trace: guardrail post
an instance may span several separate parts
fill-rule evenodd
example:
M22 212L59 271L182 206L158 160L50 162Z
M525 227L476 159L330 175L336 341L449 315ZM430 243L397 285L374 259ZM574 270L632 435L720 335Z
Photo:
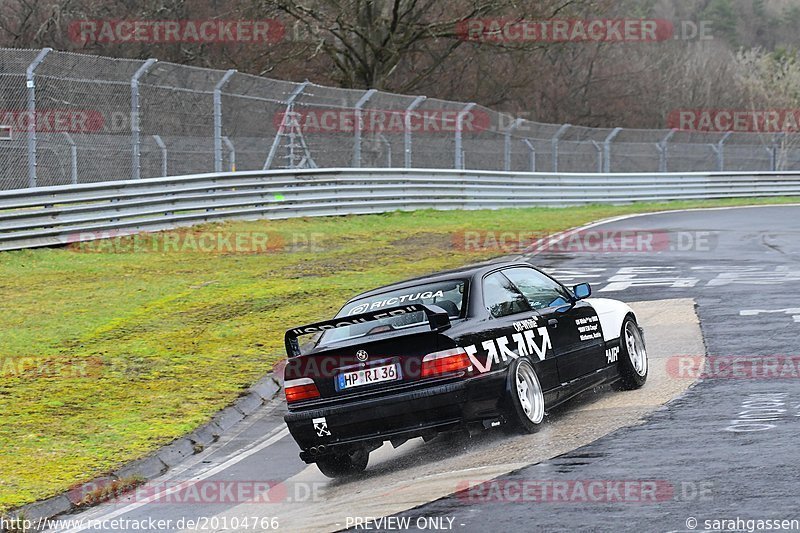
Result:
M558 143L560 138L572 124L562 124L551 139L552 158L552 162L553 172L558 172L559 147Z
M616 136L622 131L622 127L614 128L604 140L603 144L604 152L604 165L603 169L605 173L609 173L611 166L611 143Z
M236 73L236 69L229 69L215 86L213 94L214 133L214 156L215 172L221 172L222 170L222 104L222 96L221 92L223 88L228 82L232 76Z
M160 135L153 135L152 137L159 148L160 148L162 156L162 177L166 177L168 174L168 153L167 148Z
M28 166L28 182L29 187L37 187L37 159L36 154L37 148L36 125L36 111L35 78L34 80L35 71L48 54L52 51L52 48L43 48L26 70L27 104L28 119L27 136Z
M462 149L462 140L463 118L468 113L478 104L474 103L468 103L459 111L456 117L455 132L455 144L454 167L456 169L464 169L464 155Z
M235 173L236 169L236 153L234 145L231 141L227 136L223 136L222 139L229 151L229 155L230 171Z
M355 134L354 141L353 166L357 168L361 168L361 152L362 138L361 134L362 130L362 117L361 112L363 107L368 101L377 91L376 89L371 89L364 93L355 105L355 113L354 130Z
M531 173L536 171L536 152L535 147L527 137L523 141L529 149L529 153L530 169Z
M404 164L405 168L411 168L412 162L412 148L411 115L414 109L415 109L426 100L427 96L417 96L413 102L406 108L404 119Z
M512 132L516 129L523 123L524 119L520 118L516 118L505 131L504 146L504 171L510 171L511 167L511 140Z
M307 79L295 88L294 90L286 101L286 109L280 123L266 160L262 169L267 170L269 169L275 156L280 143L280 139L283 134L284 129L286 125L286 121L290 118L290 114L293 110L294 101L299 97L310 83Z
M656 147L659 153L659 172L667 172L668 140L675 134L677 130L672 128L663 139L656 144Z
M717 160L717 171L724 171L724 143L731 134L732 132L728 130L723 136L716 144L712 144L710 145L713 151L715 152Z
M71 184L78 184L77 171L77 148L75 143L71 135L67 132L62 132L62 134L65 138L70 147L71 173Z
M139 90L139 80L158 60L151 57L138 69L131 79L131 123L132 145L132 179L140 179L141 175L140 152Z

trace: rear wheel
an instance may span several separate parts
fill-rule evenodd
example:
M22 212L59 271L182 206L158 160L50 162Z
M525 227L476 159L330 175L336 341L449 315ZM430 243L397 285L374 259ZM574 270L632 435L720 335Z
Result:
M621 379L619 389L628 390L641 388L646 381L648 372L648 360L644 340L641 331L633 318L629 317L624 320L620 337L620 355L618 366Z
M536 431L543 420L545 413L545 404L542 389L533 367L527 359L519 358L509 368L507 393L509 406L509 429L519 432L532 433Z
M351 476L359 473L365 470L367 466L370 452L364 448L359 448L346 453L324 456L317 459L316 463L321 472L326 476L332 478Z

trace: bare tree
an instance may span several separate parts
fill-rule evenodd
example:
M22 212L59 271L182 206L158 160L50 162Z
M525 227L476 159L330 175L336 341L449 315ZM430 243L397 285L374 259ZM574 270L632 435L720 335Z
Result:
M708 12L709 1L685 4L664 0L309 0L31 0L1 0L0 5L0 46L31 48L45 47L125 58L157 58L165 61L222 69L235 68L242 72L297 81L308 79L321 84L363 89L372 88L401 93L420 93L444 99L474 102L541 122L566 122L590 126L665 127L667 115L673 110L690 107L724 107L796 105L788 96L770 85L762 63L735 57L729 42L715 34L712 42L685 42L678 40L652 43L568 42L482 38L474 39L464 29L482 21L521 22L547 19L650 18L697 21ZM75 41L68 30L70 23L87 19L187 20L270 20L286 29L283 39L271 43L123 42ZM794 38L794 26L786 26L788 20L800 20L800 9L790 0L730 1L732 8L714 13L736 13L736 37L747 44L763 42L777 46ZM744 74L760 75L758 83Z
M542 1L482 0L265 0L265 6L276 6L295 22L302 25L307 33L315 37L314 52L323 54L330 60L335 72L334 79L344 87L361 88L372 88L410 92L425 84L426 79L451 66L457 51L469 42L462 29L467 22L488 17L503 17L508 20L521 19L550 18L592 5L590 0L546 0ZM494 44L495 49L512 46Z
M751 49L737 53L736 60L738 85L744 96L748 99L750 109L755 112L754 125L761 135L761 140L766 149L776 145L779 149L776 155L776 168L780 170L787 167L788 160L800 147L800 85L800 60L797 52L769 53L760 49Z

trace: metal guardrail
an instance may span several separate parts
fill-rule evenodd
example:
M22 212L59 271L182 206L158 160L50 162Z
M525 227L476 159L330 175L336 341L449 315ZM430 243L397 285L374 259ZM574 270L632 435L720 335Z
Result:
M155 231L225 219L248 219L378 213L396 210L436 209L484 209L676 200L800 195L800 172L761 172L618 174L528 173L477 171L389 169L317 169L203 174L185 176L0 191L0 251L56 245L147 231Z

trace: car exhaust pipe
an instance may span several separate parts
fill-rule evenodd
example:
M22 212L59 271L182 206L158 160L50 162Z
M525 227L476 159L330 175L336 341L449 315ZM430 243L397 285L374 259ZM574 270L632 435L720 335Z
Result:
M310 447L308 451L313 455L320 455L326 453L327 449L327 446L323 445L319 445L321 446L314 446Z

